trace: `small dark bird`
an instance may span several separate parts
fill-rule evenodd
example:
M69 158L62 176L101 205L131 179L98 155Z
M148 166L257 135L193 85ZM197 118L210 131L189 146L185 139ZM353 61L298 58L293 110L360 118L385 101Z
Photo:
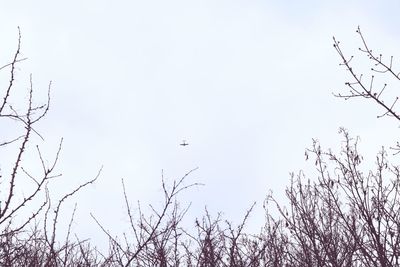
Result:
M181 144L179 145L184 146L190 145L185 141L187 140L183 140Z

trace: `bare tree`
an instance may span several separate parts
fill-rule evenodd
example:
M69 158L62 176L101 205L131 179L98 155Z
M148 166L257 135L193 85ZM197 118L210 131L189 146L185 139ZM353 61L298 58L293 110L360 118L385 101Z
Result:
M35 105L33 79L31 74L29 81L29 88L27 92L27 101L22 105L17 98L18 103L13 102L12 97L15 90L15 84L17 65L27 58L20 58L21 50L21 34L18 28L18 38L17 49L10 62L0 67L0 71L9 71L9 81L4 91L0 104L0 123L7 126L6 121L14 121L20 133L13 137L0 136L0 152L7 153L3 158L10 160L10 165L2 164L2 173L7 175L1 175L0 204L0 266L55 266L63 262L65 267L75 261L80 243L66 241L64 245L60 246L56 245L56 233L58 218L60 214L61 207L65 200L96 180L100 173L93 179L78 186L72 192L64 194L54 208L51 204L51 195L48 189L48 184L62 175L54 172L60 156L62 145L62 138L52 161L48 164L42 155L40 146L36 144L36 159L41 169L41 173L31 171L24 163L28 157L32 160L35 156L30 149L34 137L44 140L43 136L37 131L36 126L48 113L50 106L50 100L51 81L47 90L47 98L44 104ZM9 152L8 148L15 149L15 155ZM42 226L38 225L45 214ZM51 229L46 228L52 219ZM67 234L69 239L71 222ZM23 196L18 192L23 191ZM49 210L53 211L50 216ZM32 229L27 230L28 226ZM35 204L39 201L39 205Z
M266 221L258 234L246 234L246 224L250 217L255 203L248 210L238 224L224 219L222 214L212 215L205 209L205 215L195 220L192 227L184 227L181 222L190 205L181 207L178 197L182 192L200 184L195 182L187 184L188 177L195 169L168 185L162 176L163 203L158 209L151 204L144 209L138 201L139 214L135 217L128 198L128 193L122 180L122 195L130 228L129 232L119 236L114 235L101 223L101 219L91 214L94 222L109 239L109 250L105 252L98 251L88 240L81 240L73 234L72 225L77 204L71 214L65 240L61 240L57 226L63 204L80 190L96 181L101 171L93 179L83 183L57 200L52 199L47 185L61 175L55 173L62 145L62 139L52 162L47 164L38 145L34 151L41 170L40 175L32 172L24 165L27 154L32 155L28 147L34 137L44 139L35 127L49 111L51 82L49 83L47 98L44 104L35 106L33 79L31 75L26 105L18 108L11 101L15 86L16 66L25 59L20 57L21 34L19 34L17 49L10 63L0 67L0 71L9 71L10 78L0 103L0 123L9 119L19 124L21 133L11 138L0 136L0 153L11 147L16 149L15 157L6 157L11 160L10 170L0 179L0 266L205 266L271 267L290 266L400 266L400 167L390 161L391 154L383 148L374 156L375 164L369 167L359 151L359 138L353 138L344 127L338 130L343 139L338 153L322 148L318 140L313 140L312 146L306 150L306 158L315 168L314 176L301 172L291 175L291 181L285 192L289 205L283 205L272 194L268 195L264 204ZM400 120L400 112L396 110L397 96L393 99L385 93L389 85L375 85L375 75L388 75L388 79L400 80L400 74L394 71L393 56L387 63L381 54L375 55L369 47L359 27L357 31L361 41L360 51L371 61L373 75L367 79L352 67L352 57L346 57L339 42L334 37L334 46L352 81L345 82L350 91L335 96L346 99L358 98L371 100L384 110L378 117L388 116ZM19 197L17 188L21 180L30 182L32 188L25 197ZM24 211L31 211L29 215L15 221ZM393 149L400 154L400 147L398 143ZM35 206L37 198L42 201Z
M365 168L364 159L358 150L359 138L352 138L346 130L342 128L339 132L344 136L340 153L322 149L318 141L314 140L312 147L306 151L306 159L312 159L317 171L317 179L307 179L305 174L301 172L297 175L292 175L291 185L285 191L290 204L286 207L282 206L271 194L268 198L278 209L281 219L275 220L273 225L279 230L281 237L279 245L282 249L284 263L290 266L400 266L400 249L399 245L400 233L400 177L399 166L390 162L387 152L383 147L375 157L375 166L371 168ZM389 62L385 63L381 54L377 56L372 53L359 27L357 33L361 40L361 53L366 55L373 65L371 70L374 74L367 80L351 66L353 57L346 57L338 41L334 37L334 46L352 80L345 84L350 90L348 94L336 94L336 96L345 99L358 98L371 100L385 111L377 117L389 116L399 120L400 116L396 108L397 97L391 100L383 93L388 87L386 83L378 87L374 83L375 75L386 75L399 81L399 74L395 73L392 56Z
M340 65L345 67L351 78L344 84L349 88L349 92L345 94L339 93L335 94L337 97L346 99L359 98L372 101L384 111L376 117L378 118L387 117L391 117L400 122L400 114L397 103L399 97L390 85L390 81L399 82L400 80L400 71L396 71L395 69L393 56L385 57L382 53L374 52L368 44L359 26L356 31L360 39L361 43L359 50L362 55L366 56L370 63L370 73L359 73L352 65L353 56L347 56L343 51L340 42L334 36L333 40L334 44L333 45L341 60ZM395 146L391 147L395 154L400 153L400 144L398 141ZM385 81L376 81L378 76ZM393 90L389 94L387 90Z

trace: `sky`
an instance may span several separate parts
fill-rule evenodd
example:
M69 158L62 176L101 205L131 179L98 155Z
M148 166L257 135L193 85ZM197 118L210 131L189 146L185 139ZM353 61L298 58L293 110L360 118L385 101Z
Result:
M29 87L29 74L32 74L38 102L44 101L48 82L52 81L50 114L37 127L46 140L33 139L51 162L61 137L65 140L57 170L64 175L51 188L55 198L94 176L103 165L103 170L98 181L77 195L66 204L64 217L69 215L74 202L79 203L74 231L80 236L101 240L101 233L88 213L92 213L113 233L118 234L128 228L121 183L124 178L130 203L162 205L161 173L170 184L193 168L200 168L188 177L187 184L199 182L205 185L184 191L180 197L182 206L192 203L185 222L190 227L194 225L194 218L203 216L205 207L214 215L221 211L225 219L238 223L253 202L258 202L249 222L249 229L259 229L265 219L261 204L271 189L277 198L284 199L284 189L289 184L291 172L307 169L311 178L317 176L311 165L304 160L304 151L316 137L323 146L337 148L340 144L339 127L344 126L355 136L361 136L361 150L372 157L382 145L389 146L396 141L397 122L385 118L378 120L379 108L363 101L345 101L335 98L332 93L346 91L344 84L349 74L339 65L340 60L333 47L332 36L340 40L345 52L363 57L357 51L360 41L355 31L359 24L371 46L387 55L396 55L399 41L399 1L271 1L267 0L139 1L113 0L30 1L22 0L2 2L0 9L1 66L9 62L16 48L19 25L22 36L22 57L29 58L18 66L16 87L23 89ZM33 151L24 161L34 169L39 159ZM2 72L2 87L9 80ZM183 139L190 144L185 147L179 146ZM15 95L23 97L23 90L16 90Z

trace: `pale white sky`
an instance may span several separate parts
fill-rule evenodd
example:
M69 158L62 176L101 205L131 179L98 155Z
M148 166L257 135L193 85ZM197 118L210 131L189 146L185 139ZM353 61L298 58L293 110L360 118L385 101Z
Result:
M88 214L93 212L105 226L117 234L127 227L120 179L124 177L132 203L161 203L160 177L162 168L169 182L193 168L200 167L187 181L205 183L204 187L193 189L182 195L182 203L193 203L187 218L189 225L202 214L205 204L213 214L221 210L227 219L238 221L255 200L258 204L249 224L255 230L263 223L262 202L268 191L273 190L276 196L282 195L289 180L289 172L310 168L304 160L304 149L311 145L311 138L317 138L327 146L336 146L341 142L336 130L342 125L355 135L360 135L362 151L372 154L382 145L391 145L396 135L397 127L388 119L376 120L379 109L360 101L345 102L332 96L332 92L343 90L346 74L332 46L332 35L340 39L347 54L356 54L359 43L355 30L359 24L371 45L388 55L397 55L399 40L399 1L225 1L221 0L187 1L136 1L117 0L25 1L4 1L0 6L1 65L11 59L17 40L17 25L22 29L22 52L29 60L21 64L16 82L21 89L28 87L29 73L33 73L34 83L43 96L49 80L53 81L51 113L39 127L47 142L36 140L50 160L60 138L64 136L64 146L58 170L64 175L53 190L56 194L70 189L95 175L100 166L105 165L99 181L71 201L79 203L75 231L84 238L102 235ZM37 158L26 158L26 164L34 166ZM185 138L190 145L184 148L178 145Z

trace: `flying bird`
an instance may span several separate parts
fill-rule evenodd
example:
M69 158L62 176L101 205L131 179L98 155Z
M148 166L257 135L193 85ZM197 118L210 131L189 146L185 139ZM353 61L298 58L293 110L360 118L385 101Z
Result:
M181 144L179 145L184 146L190 145L185 141L187 140L183 140Z

